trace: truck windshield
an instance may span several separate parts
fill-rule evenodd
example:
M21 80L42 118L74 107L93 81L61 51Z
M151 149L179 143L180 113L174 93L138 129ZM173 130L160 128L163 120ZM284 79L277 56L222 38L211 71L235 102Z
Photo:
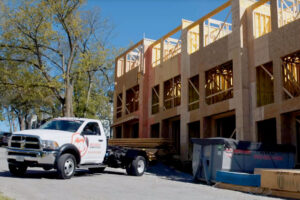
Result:
M40 129L44 129L59 130L63 131L76 132L81 125L82 125L83 121L77 120L53 120L43 124L40 128Z

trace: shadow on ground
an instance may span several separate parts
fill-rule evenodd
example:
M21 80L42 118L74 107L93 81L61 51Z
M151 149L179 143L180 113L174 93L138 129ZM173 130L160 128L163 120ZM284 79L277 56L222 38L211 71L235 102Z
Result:
M163 179L182 182L191 183L193 182L193 178L192 175L179 171L168 166L158 162L153 165L149 166L146 173L144 174L149 175L156 176ZM30 179L58 179L58 177L55 170L44 171L43 169L35 168L30 168L28 169L26 174L21 178ZM76 172L73 178L90 177L95 176L99 176L107 174L111 175L124 176L128 176L125 171L118 171L110 170L110 168L107 168L104 172L100 173L92 173L87 169L80 169L76 170ZM19 178L21 177L16 177L11 175L9 171L0 171L0 177L13 178Z
M149 174L160 177L161 178L174 181L178 181L182 182L193 183L193 176L189 174L185 173L169 167L159 162L154 165L149 166L149 167L146 173Z
M21 178L29 179L59 179L55 170L45 171L41 169L40 170L36 169L38 170L28 170L25 175L21 177ZM103 174L120 175L127 176L127 174L126 173L111 171L107 170L102 173L91 173L89 170L85 169L78 169L75 174L73 178L89 177L94 176L98 176ZM9 171L3 171L1 172L0 173L0 177L13 178L20 178L20 177L18 177L11 175Z

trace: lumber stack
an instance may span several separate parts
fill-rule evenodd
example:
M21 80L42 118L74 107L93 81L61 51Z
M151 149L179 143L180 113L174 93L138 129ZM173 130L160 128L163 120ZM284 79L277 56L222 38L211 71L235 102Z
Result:
M116 146L130 147L137 148L167 148L171 146L172 146L172 140L164 138L124 138L120 139L110 139L108 143L109 145Z
M133 148L140 149L146 151L147 154L150 161L158 159L156 155L163 155L167 154L171 152L173 148L173 141L169 139L163 138L123 138L121 139L110 139L108 142L109 145L114 146L119 146Z

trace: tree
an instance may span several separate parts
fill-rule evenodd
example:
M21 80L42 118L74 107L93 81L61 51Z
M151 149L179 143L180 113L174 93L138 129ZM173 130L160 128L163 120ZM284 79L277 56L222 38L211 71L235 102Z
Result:
M2 22L0 26L0 66L17 66L24 71L31 72L28 77L24 77L24 84L20 85L14 80L8 81L4 79L0 83L5 89L10 83L12 91L18 88L22 88L24 98L28 100L22 107L19 101L15 102L22 109L34 106L42 107L43 102L39 105L28 105L28 101L31 102L33 97L37 97L41 99L51 96L62 106L62 116L73 116L73 98L75 93L77 103L74 106L76 110L76 115L81 116L88 116L90 108L96 100L101 104L109 100L105 90L96 85L107 81L107 84L112 84L111 77L112 62L111 49L108 45L107 42L111 34L112 28L106 19L102 19L99 12L93 11L83 11L79 9L83 4L83 0L33 0L27 1L23 0L15 7L2 4ZM31 85L26 83L28 80L32 80ZM24 96L30 94L34 95L29 98ZM41 91L47 91L47 94L41 93ZM37 92L42 96L35 95ZM15 103L11 101L11 106ZM85 95L84 99L81 95ZM51 97L51 102L54 102ZM85 89L81 90L80 87Z

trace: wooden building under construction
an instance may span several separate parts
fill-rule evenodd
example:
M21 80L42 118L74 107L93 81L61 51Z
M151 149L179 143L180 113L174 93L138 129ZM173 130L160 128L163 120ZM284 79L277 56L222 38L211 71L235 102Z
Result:
M273 144L294 144L297 148L297 162L300 163L300 14L300 0L230 0L195 22L182 20L181 24L158 40L143 39L116 58L115 75L114 114L113 133L115 138L152 138L158 141L165 139L171 140L177 157L183 160L190 160L192 146L189 138L196 137L202 138L213 137L232 137L240 140L257 141ZM216 15L225 17L223 21L213 19Z

